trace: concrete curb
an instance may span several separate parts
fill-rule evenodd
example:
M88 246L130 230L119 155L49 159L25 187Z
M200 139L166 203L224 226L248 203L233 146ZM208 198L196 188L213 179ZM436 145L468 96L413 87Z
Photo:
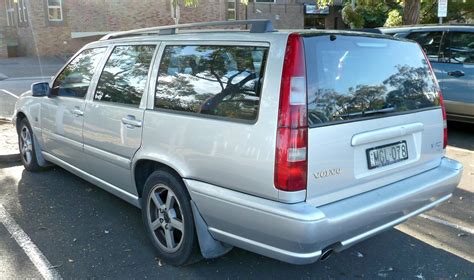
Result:
M14 154L12 154L0 155L0 163L7 163L20 162L20 154L18 153Z
M12 119L10 118L4 117L0 117L0 124L6 123L10 123L11 125Z

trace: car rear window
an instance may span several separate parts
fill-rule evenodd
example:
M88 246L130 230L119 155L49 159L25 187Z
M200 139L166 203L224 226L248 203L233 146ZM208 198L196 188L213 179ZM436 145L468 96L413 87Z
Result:
M256 121L260 100L261 85L268 48L264 47L244 46L215 46L193 45L180 45L176 46L166 46L160 64L155 96L155 108L194 114L202 116L249 121Z
M308 122L310 126L324 125L389 115L439 106L438 87L430 72L429 67L420 48L416 43L391 39L373 37L339 35L322 35L318 36L306 36L304 39L307 73L308 105Z

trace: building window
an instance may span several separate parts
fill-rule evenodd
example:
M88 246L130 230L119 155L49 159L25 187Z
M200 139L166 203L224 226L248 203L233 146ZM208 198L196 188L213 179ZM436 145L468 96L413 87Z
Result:
M60 0L47 0L47 4L48 20L52 22L58 22L63 21L63 14L62 1Z
M275 0L255 0L255 3L275 3Z
M227 20L235 20L237 19L236 14L236 0L227 0Z
M7 26L14 26L14 13L13 0L6 0L6 12Z
M23 23L27 23L27 17L26 0L18 0L18 20L21 25Z

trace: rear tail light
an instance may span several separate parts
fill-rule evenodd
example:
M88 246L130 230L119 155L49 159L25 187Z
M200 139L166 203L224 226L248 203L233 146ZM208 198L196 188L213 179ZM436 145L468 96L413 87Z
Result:
M442 111L443 125L443 149L447 148L448 136L447 123L446 110L444 104L443 96L437 80L430 62L424 51L423 52L424 56L427 63L429 67L429 70L435 82L438 89L439 103L441 107ZM420 45L420 49L422 49L421 47Z
M304 56L304 49L302 36L294 33L289 35L285 53L281 84L276 145L274 183L276 188L285 191L294 191L305 190L307 185L307 158L308 136L307 113L306 74Z
M439 102L442 109L443 125L443 148L444 150L447 146L448 138L447 119L446 114L446 110L444 104L443 96L441 90L439 90Z

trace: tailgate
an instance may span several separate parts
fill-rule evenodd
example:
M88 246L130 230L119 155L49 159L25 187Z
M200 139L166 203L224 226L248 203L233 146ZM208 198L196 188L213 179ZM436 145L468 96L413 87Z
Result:
M439 104L438 87L421 50L416 43L380 37L372 37L341 35L304 37L307 72L308 104L308 158L307 200L310 204L318 206L368 191L406 178L438 166L443 155L443 121L441 108Z

